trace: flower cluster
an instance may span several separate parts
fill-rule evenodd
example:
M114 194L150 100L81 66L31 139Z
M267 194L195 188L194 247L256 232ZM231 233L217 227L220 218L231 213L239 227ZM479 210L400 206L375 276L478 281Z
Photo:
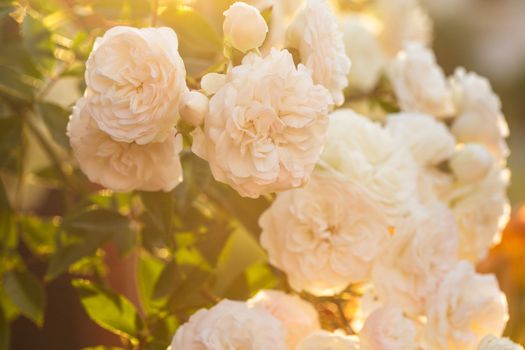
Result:
M177 37L171 29L115 27L98 39L87 63L85 96L77 102L68 127L71 146L89 180L118 191L143 190L171 190L181 182L179 119L192 127L191 151L208 162L213 177L235 189L241 196L254 198L276 193L272 204L259 218L261 246L267 251L269 264L283 271L292 290L314 299L353 293L359 305L352 314L353 335L343 330L323 330L316 308L298 296L277 291L261 291L246 302L224 300L208 310L201 309L176 331L170 349L266 349L459 350L516 349L520 347L500 337L508 319L507 302L494 276L476 272L474 267L499 240L510 210L505 190L510 179L506 163L509 152L504 138L509 135L499 100L486 79L460 68L448 80L430 48L431 22L415 0L380 0L362 3L358 10L334 12L327 0L234 2L224 13L223 31L226 68L199 77L200 90L190 90L186 84L186 71L177 47ZM400 111L371 114L356 112L351 96L354 89L371 92L383 75ZM260 12L269 8L274 12L268 21Z
M73 151L83 171L91 181L117 191L145 190L152 191L169 191L182 181L182 172L178 153L182 150L182 141L176 134L175 125L178 118L178 107L187 90L185 66L178 51L178 38L171 28L153 28L139 29L128 27L114 27L97 40L86 64L86 90L83 97L76 104L67 129Z

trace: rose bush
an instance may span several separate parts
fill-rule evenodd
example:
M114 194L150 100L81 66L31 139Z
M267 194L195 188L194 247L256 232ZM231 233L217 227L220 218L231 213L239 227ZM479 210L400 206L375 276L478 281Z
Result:
M113 2L0 2L0 75L0 350L8 348L9 328L17 329L19 315L30 319L44 330L59 328L64 336L40 348L104 348L111 343L120 349L279 350L339 349L382 350L462 350L519 349L517 345L502 337L509 315L506 299L493 273L477 273L475 267L499 241L509 214L506 126L499 99L486 79L459 68L448 80L430 48L432 24L417 0L342 2L307 0L144 2L125 0L114 9ZM71 345L66 338L76 332L75 317L88 318L117 337L107 340L95 335ZM16 330L12 348L25 348Z

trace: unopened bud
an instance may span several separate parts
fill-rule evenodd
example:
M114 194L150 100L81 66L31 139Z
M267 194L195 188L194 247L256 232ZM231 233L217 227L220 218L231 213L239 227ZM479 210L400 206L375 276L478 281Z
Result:
M223 25L223 29L226 40L235 48L243 52L244 53L252 49L260 47L263 43L266 37L268 31L268 27L264 19L259 11L256 7L247 4L243 2L235 2L224 13L225 19Z
M203 94L196 91L192 91L185 94L182 99L181 103L179 106L179 113L182 119L187 123L191 125L196 127L202 124L206 114L207 114L209 101L207 97Z
M478 181L487 175L491 168L494 162L494 160L488 150L483 145L471 143L465 145L456 151L456 152L452 157L450 161L450 167L458 180L466 182L467 181Z

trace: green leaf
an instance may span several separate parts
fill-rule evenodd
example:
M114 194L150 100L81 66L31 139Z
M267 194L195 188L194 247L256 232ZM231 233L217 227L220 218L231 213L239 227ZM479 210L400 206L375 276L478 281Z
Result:
M0 169L7 166L12 162L16 162L21 152L21 145L23 140L22 131L22 124L20 119L16 117L0 118ZM0 80L2 79L1 74L1 66L0 69Z
M33 98L33 90L32 86L28 84L21 79L22 76L17 72L7 67L0 65L0 93L9 98L18 101L31 102Z
M400 108L399 107L396 103L395 101L391 101L387 99L378 97L377 98L373 98L370 102L372 105L376 104L387 113L396 113L400 112Z
M233 190L227 186L220 184L214 186L207 189L206 193L211 200L228 211L230 215L234 217L247 229L250 234L258 240L261 230L258 224L259 216L269 207L271 203L269 199L263 196L255 199L241 197Z
M191 208L191 206L196 197L200 195L207 186L211 183L213 178L208 163L190 152L191 153L184 153L181 157L182 167L184 174L184 181L176 187L174 191L176 200L177 210L183 213Z
M174 29L178 35L181 51L189 53L215 56L217 53L222 51L222 40L221 36L210 24L203 16L191 8L186 6L170 6L160 15L160 20Z
M43 286L34 275L27 271L9 271L4 277L4 286L6 294L11 300L20 310L22 314L34 321L38 326L42 326L44 319L44 313L46 302L45 290Z
M81 233L86 232L90 233L107 235L119 231L129 231L129 219L114 211L106 209L90 209L68 216L64 217L64 219L62 227L69 233Z
M142 303L148 312L149 313L160 305L153 300L155 285L160 276L164 266L163 262L150 255L142 251L139 261L138 278L137 282L140 296Z
M196 247L212 266L216 265L220 254L229 238L234 231L234 227L227 222L221 221L216 221L208 224L208 231L204 234L197 234L197 240Z
M134 343L138 342L137 338L139 333L142 329L142 321L132 303L124 297L86 280L76 279L71 282L76 289L83 305L90 318L100 326L114 333L129 339Z
M63 237L65 241L58 245L56 249L56 253L52 256L46 274L46 279L51 279L68 270L69 266L84 257L93 255L100 246L114 235L131 234L129 226L129 219L112 210L102 209L93 209L78 213L65 217L61 228L67 232L67 235Z
M179 266L181 273L182 279L180 283L177 281L175 290L171 294L168 301L168 309L173 311L186 310L205 307L210 303L210 300L202 294L203 289L206 285L210 278L210 272L204 270L197 266Z
M173 260L166 264L163 269L155 283L152 295L152 299L158 299L163 298L172 293L177 287L181 283L181 279L180 272L178 269L177 263Z
M55 278L68 270L70 266L85 257L93 256L97 250L109 237L102 235L90 235L83 238L75 237L76 239L71 242L63 243L56 248L56 252L52 255L46 272L45 279L50 280Z
M50 103L37 103L37 109L42 117L46 126L54 140L61 146L66 149L69 149L69 140L66 133L67 124L69 119L70 111L67 110L58 105Z
M112 241L117 247L120 255L123 256L130 252L133 248L139 244L140 238L138 232L131 230L125 231L117 231L112 234Z
M174 197L172 192L141 192L140 196L145 206L148 215L152 222L159 231L167 235L171 234L172 224L172 220L174 209Z
M10 322L17 318L20 314L20 310L18 308L11 300L7 295L5 291L6 290L0 290L0 305L6 319Z
M53 253L55 248L54 245L55 238L58 228L58 226L54 224L49 220L44 220L35 216L26 216L22 218L22 239L29 249L36 255L49 255Z
M108 346L100 345L101 346L87 347L81 349L83 350L125 350L125 348L119 347Z
M222 37L210 24L203 16L188 6L176 6L171 5L163 12L159 18L165 25L171 27L176 31L179 41L179 49L184 60L186 68L189 74L193 76L200 76L211 66L222 59Z
M52 40L52 33L46 28L42 22L31 14L27 14L24 18L22 25L22 34L24 41L24 46L33 58L33 60L40 69L48 73L53 66L55 60L53 52L55 46Z
M0 253L7 250L15 249L17 244L17 237L15 227L14 217L14 213L11 207L6 194L2 181L0 181Z
M254 264L266 262L266 255L256 240L244 230L240 229L233 234L228 241L220 257L217 269L217 282L214 288L216 294L220 296L227 292L231 284L236 282L240 275L244 274L245 269Z

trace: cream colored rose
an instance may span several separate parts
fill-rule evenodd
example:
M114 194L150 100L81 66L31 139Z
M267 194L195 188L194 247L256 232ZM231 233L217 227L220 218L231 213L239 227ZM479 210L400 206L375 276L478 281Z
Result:
M460 229L460 254L462 258L475 262L484 258L487 254L490 247L500 242L502 232L508 221L510 213L510 207L506 192L509 181L510 173L507 169L499 169L496 165L486 177L479 181L459 184L450 197L450 203Z
M391 82L400 106L403 111L410 112L417 112L430 115L437 117L448 117L454 115L454 104L446 82L445 76L442 69L438 66L433 52L419 43L410 43L405 46L403 51L400 51L395 59L390 65L388 71L388 76Z
M347 55L351 61L352 65L348 77L350 87L366 92L372 90L376 85L386 64L386 58L376 34L378 24L370 17L365 15L347 14L342 14L339 18L339 22L342 33Z
M288 349L295 349L299 341L320 328L319 318L316 310L312 305L295 295L291 295L275 290L263 290L247 301L248 306L265 309L282 322L287 332L286 338Z
M348 336L341 333L336 332L332 333L322 330L320 330L310 335L303 340L299 345L296 350L360 350L359 341L358 337L352 336Z
M476 350L524 350L523 346L520 345L513 342L507 338L500 338L490 335L486 335L482 340L478 346Z
M388 115L386 121L386 129L401 142L408 146L413 156L421 167L418 176L418 188L420 200L424 203L432 202L438 198L446 201L453 187L454 177L448 173L439 168L439 165L450 158L454 154L456 145L454 138L446 126L441 122L430 116L417 113L398 113Z
M416 335L417 331L415 323L404 316L401 309L392 305L386 305L371 313L365 322L359 336L361 346L360 350L414 350L416 347Z
M340 109L330 114L330 123L327 141L320 163L323 167L341 174L354 182L367 189L371 194L374 201L382 206L383 210L388 216L390 225L395 225L396 221L408 215L411 209L412 202L417 201L417 189L418 167L407 146L378 124L365 117L358 115L350 109Z
M226 84L227 80L227 76L225 74L215 73L212 72L207 74L202 77L201 82L201 86L204 92L209 96L213 95L219 91L222 86Z
M243 2L234 2L224 13L225 19L223 25L223 30L226 40L235 48L243 52L260 47L263 43L266 37L268 31L268 27L264 19L259 11L256 7L247 4Z
M386 126L387 130L402 142L407 144L412 154L418 163L423 166L434 166L448 159L454 154L456 142L446 125L430 116L416 113L398 113L387 116Z
M447 204L452 193L453 193L456 182L455 177L447 171L436 166L436 167L421 168L419 173L418 184L419 199L422 204L431 203L437 200Z
M287 42L289 46L298 50L300 54L301 61L311 72L315 83L323 85L329 90L336 105L341 105L344 101L343 89L348 85L348 74L350 69L351 63L346 54L342 34L339 29L337 24L337 20L331 10L327 0L307 0L305 5L288 30L287 37Z
M476 182L484 178L494 166L494 160L492 156L484 146L480 144L475 144L470 144L461 145L453 156L450 161L450 167L453 173L459 181L465 182Z
M197 129L194 133L193 152L208 161L215 179L230 185L243 196L257 197L261 194L285 190L303 185L309 177L320 155L325 140L328 123L328 112L331 101L328 91L320 85L314 85L310 76L301 66L296 70L291 54L286 51L273 50L265 59L251 53L245 57L242 64L233 68L228 72L227 81L210 100L209 113L205 119L203 129Z
M175 32L168 27L140 29L120 26L109 29L102 37L97 39L87 62L85 76L90 98L89 110L100 129L117 141L142 144L164 141L171 136L178 117L177 109L182 95L188 91L185 81L186 75L184 64L178 52L178 41Z
M256 308L251 308L244 303L227 300L223 300L209 310L201 309L191 316L188 322L178 328L171 344L171 350L214 350L225 349L248 350L264 350L268 349L283 350L287 349L285 341L285 330L283 324L269 313L268 311Z
M389 239L388 226L381 206L377 205L366 191L353 182L338 178L316 175L304 188L291 190L280 193L267 211L262 214L259 223L262 228L261 245L267 250L270 263L285 272L292 288L298 291L304 290L315 295L332 295L342 291L351 283L365 281L369 278L371 266Z
M182 181L182 170L178 153L182 150L182 139L175 136L175 131L173 130L170 137L163 142L158 142L145 145L140 145L135 143L117 142L99 129L90 112L90 100L82 97L75 106L67 128L67 131L74 154L79 163L81 169L90 180L114 191L125 192L135 190L158 191L170 191Z
M209 101L207 97L203 94L197 91L192 91L185 94L182 98L182 100L179 106L179 112L181 119L190 125L195 126L200 126L203 122L205 117L208 112L209 105Z
M454 76L450 79L451 90L458 110L458 115L452 125L451 129L453 133L460 142L467 143L480 143L485 145L496 158L499 162L504 162L509 154L509 150L505 140L509 133L508 126L502 113L501 108L501 103L497 95L493 91L489 81L471 72L467 73L463 68L458 68L455 72Z
M508 310L505 296L500 290L495 275L483 275L476 273L473 266L469 263L461 261L443 278L438 287L430 296L427 306L427 323L425 329L425 341L427 345L424 349L435 350L473 350L485 334L501 335L508 319Z
M362 294L360 298L356 300L355 309L353 310L352 317L350 324L353 331L357 334L363 329L364 323L370 314L384 305L377 294L374 286L371 282L360 286L360 290Z
M378 0L373 2L369 10L381 25L379 33L379 37L388 56L393 57L408 43L415 42L428 46L431 42L432 38L432 21L428 15L419 4L418 0Z
M377 261L373 268L372 279L377 293L384 302L396 305L412 316L417 316L423 314L429 293L435 289L438 279L454 266L457 260L459 233L453 214L447 206L439 201L413 208L411 217L407 218L396 230L393 235L393 239L387 250Z

